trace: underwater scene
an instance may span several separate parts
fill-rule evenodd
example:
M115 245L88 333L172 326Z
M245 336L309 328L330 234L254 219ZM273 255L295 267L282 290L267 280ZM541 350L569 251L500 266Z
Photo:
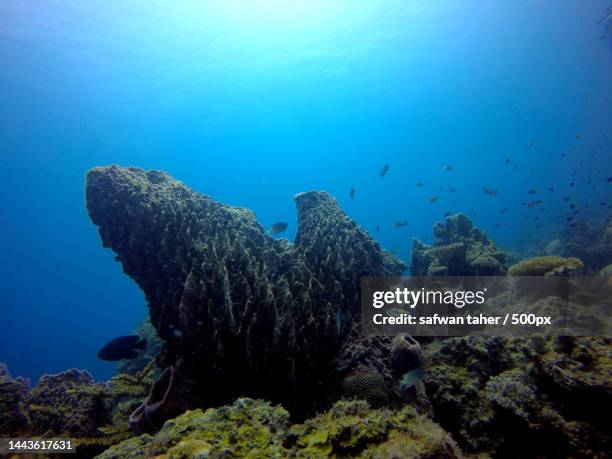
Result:
M612 456L612 42L611 0L327 0L122 1L76 0L4 0L0 8L0 457L158 458L607 458ZM462 310L478 312L483 323L455 334L445 320L442 328L392 328L401 316L433 310L423 304L391 309L383 316L388 329L369 329L368 292L372 281L387 285L449 286L456 278L499 287L488 307L471 304ZM516 328L487 328L485 314L507 318L517 316ZM378 298L399 305L382 290Z

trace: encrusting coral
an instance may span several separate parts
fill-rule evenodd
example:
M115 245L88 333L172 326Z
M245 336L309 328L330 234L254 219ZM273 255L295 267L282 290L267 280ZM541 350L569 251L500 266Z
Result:
M457 214L446 217L445 223L437 223L434 227L434 242L432 246L428 246L417 240L413 240L411 274L415 276L471 276L475 275L486 276L504 275L506 271L505 265L507 256L503 251L499 250L483 231L473 225L465 214Z
M410 406L396 412L372 409L363 401L339 401L328 411L301 424L290 425L289 413L280 406L273 406L266 402L244 398L235 401L233 405L213 409L189 411L173 420L167 422L155 436L145 435L127 440L105 451L99 458L108 459L153 457L173 459L203 457L294 457L299 458L346 457L380 458L384 457L439 458L461 458L461 453L452 438L431 420L419 414Z
M534 257L520 262L512 266L508 270L508 275L513 276L543 276L564 275L579 271L584 267L582 261L577 258L572 257L568 258L564 258L559 256L549 255L548 256Z
M229 207L191 190L164 172L110 166L92 169L87 175L86 192L87 207L92 220L98 226L103 245L114 250L126 273L134 279L144 291L153 325L165 343L159 362L164 366L176 365L183 376L201 385L205 406L227 402L240 395L257 396L283 403L294 412L306 414L327 405L329 392L339 387L340 375L333 367L336 359L358 334L360 280L363 276L397 274L403 266L383 254L377 243L360 227L346 216L332 197L324 192L301 193L296 196L298 228L295 244L269 237L250 210Z

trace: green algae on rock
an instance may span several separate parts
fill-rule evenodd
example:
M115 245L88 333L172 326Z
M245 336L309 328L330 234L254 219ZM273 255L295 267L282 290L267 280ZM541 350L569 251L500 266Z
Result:
M409 406L398 412L371 409L365 401L340 401L325 413L309 419L303 424L290 425L288 412L279 406L273 406L267 402L243 398L235 401L233 405L212 409L190 411L166 423L155 436L145 435L127 440L110 448L98 457L102 459L126 459L152 457L160 459L172 458L217 457L283 458L360 457L366 458L401 457L424 458L461 458L461 453L452 438L430 419L418 414Z

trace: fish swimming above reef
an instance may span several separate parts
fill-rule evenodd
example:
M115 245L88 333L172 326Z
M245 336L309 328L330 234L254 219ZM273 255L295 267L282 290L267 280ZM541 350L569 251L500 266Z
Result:
M140 339L139 335L131 335L129 336L121 336L110 341L101 348L97 354L97 357L102 360L109 361L117 361L125 359L135 359L138 355L138 350L145 350L147 342L146 338Z
M385 164L379 171L379 175L381 178L387 175L390 169L390 165L389 164Z
M483 192L488 195L495 196L497 196L498 192L498 190L497 189L493 189L486 187L484 189L483 187Z
M279 222L274 224L268 229L268 233L271 235L275 235L283 232L288 228L288 224L284 222Z
M439 197L438 195L434 195L429 198L429 202L432 203L436 203L434 202L438 201Z
M419 182L416 183L416 186L419 187L423 187L424 185L423 183L419 181Z
M350 198L353 199L355 198L356 191L353 187L350 191Z
M443 171L445 171L449 172L454 170L453 166L448 164L442 167Z
M401 220L394 223L393 226L395 228L402 228L408 226L408 222L406 221Z
M533 189L530 189L528 192L528 194L533 195L538 193L537 190Z
M504 164L505 162L505 166L506 165L510 164L511 160L511 159L509 156L507 159L506 157Z

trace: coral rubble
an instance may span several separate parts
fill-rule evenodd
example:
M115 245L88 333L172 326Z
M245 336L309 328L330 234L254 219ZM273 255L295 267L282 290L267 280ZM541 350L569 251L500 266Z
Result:
M437 223L434 228L434 242L432 246L428 246L417 240L413 240L411 274L417 276L465 276L478 275L483 276L504 275L506 271L505 265L507 256L503 251L499 250L483 231L473 225L467 216L463 214L458 214L447 217L444 223Z

